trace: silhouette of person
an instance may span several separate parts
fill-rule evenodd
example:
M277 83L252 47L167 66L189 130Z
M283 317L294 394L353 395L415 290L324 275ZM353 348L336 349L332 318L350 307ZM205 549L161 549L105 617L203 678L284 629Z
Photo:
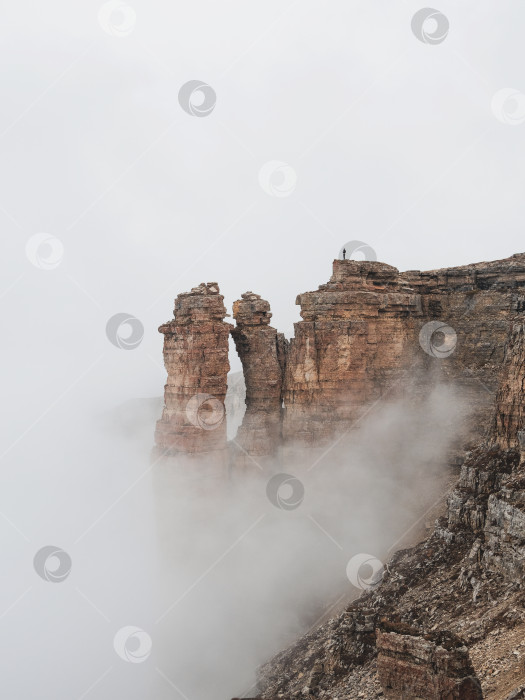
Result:
M345 260L346 256L346 249L344 248L342 252L343 254L343 260Z

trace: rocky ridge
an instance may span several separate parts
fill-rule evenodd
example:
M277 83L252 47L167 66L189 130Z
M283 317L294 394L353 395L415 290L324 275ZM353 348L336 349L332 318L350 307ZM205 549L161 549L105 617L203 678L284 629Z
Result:
M423 395L438 380L454 384L470 406L475 407L465 431L465 442L487 433L491 420L494 395L499 385L504 346L512 317L525 308L525 253L503 260L440 270L399 272L396 268L382 263L334 260L331 280L316 291L300 294L297 298L303 320L295 324L295 333L290 342L284 388L283 439L313 444L329 440L355 420L367 407L389 395ZM406 369L410 369L411 381L406 381Z
M260 669L261 698L429 698L478 697L479 687L486 699L519 698L525 681L525 567L525 433L523 392L525 385L525 253L503 260L429 272L402 272L378 262L335 261L331 280L316 291L298 295L302 318L289 345L270 325L269 303L249 291L234 306L236 329L224 321L226 311L216 283L203 284L176 299L174 319L159 329L165 336L164 356L168 374L163 415L157 426L156 442L163 454L211 455L227 468L244 470L252 459L261 464L277 450L299 444L322 445L342 431L350 430L361 413L390 396L410 395L416 400L438 381L457 386L473 410L455 456L462 462L459 480L431 534L413 548L398 551L386 565L380 585L368 589L333 618L315 628ZM223 418L230 331L241 358L246 382L246 417L233 444L227 444ZM459 646L447 648L446 640L457 639Z
M525 319L521 313L516 319L505 350L502 385L498 393L492 431L489 437L468 454L462 467L459 483L449 498L446 516L439 519L431 536L412 549L399 551L386 566L382 582L376 588L366 591L342 613L311 632L262 668L260 681L261 697L365 699L385 697L415 699L482 697L503 700L515 692L519 698L520 687L525 681L525 582L523 566L525 551L525 454L520 439L523 422L504 418L516 415L515 406L523 404L523 370L523 341L525 337ZM461 678L471 678L469 692L449 689L446 670L431 662L432 674L424 670L433 654L445 655L446 646L434 641L431 650L425 644L428 634L458 635L462 649ZM502 658L497 657L507 638L514 640ZM410 626L410 635L402 634L404 626ZM483 695L476 695L479 681Z
M335 260L330 282L297 297L302 320L295 324L295 335L289 342L270 325L270 304L254 292L246 292L234 305L235 327L225 322L226 311L217 283L204 283L176 299L174 318L159 329L165 336L164 356L168 375L163 416L157 427L156 442L159 449L182 454L225 452L225 428L205 435L198 421L187 420L185 402L198 403L203 394L216 399L203 405L214 419L224 403L229 366L227 341L230 331L241 359L247 388L245 420L230 448L229 461L233 469L253 467L254 459L273 456L277 450L298 445L319 446L326 444L345 431L378 401L407 395L417 401L439 381L455 386L469 409L459 450L489 432L495 393L500 384L504 349L512 317L525 309L525 253L504 260L433 271L400 273L395 267L379 262ZM517 406L509 420L519 419L521 409Z

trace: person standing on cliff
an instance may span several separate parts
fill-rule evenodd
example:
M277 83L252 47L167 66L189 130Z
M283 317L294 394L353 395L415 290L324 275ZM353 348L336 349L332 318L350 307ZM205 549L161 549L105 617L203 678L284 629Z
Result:
M345 260L346 254L346 250L344 247L342 252L343 254L343 260Z

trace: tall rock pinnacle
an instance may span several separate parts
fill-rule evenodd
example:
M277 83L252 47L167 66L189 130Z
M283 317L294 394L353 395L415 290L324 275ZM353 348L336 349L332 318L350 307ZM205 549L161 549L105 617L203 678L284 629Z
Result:
M170 454L196 454L226 452L226 425L224 404L227 388L227 377L230 367L228 359L228 343L231 324L225 322L226 310L217 283L201 283L189 293L180 294L176 297L173 320L159 327L159 332L164 333L164 362L168 375L164 396L165 404L162 417L157 424L155 437L158 450Z
M244 456L268 456L275 454L280 438L280 430L283 376L286 358L287 342L282 334L269 325L271 316L269 303L256 294L247 291L233 306L233 314L237 324L231 331L242 364L246 387L246 412L236 440ZM241 461L250 462L239 455Z

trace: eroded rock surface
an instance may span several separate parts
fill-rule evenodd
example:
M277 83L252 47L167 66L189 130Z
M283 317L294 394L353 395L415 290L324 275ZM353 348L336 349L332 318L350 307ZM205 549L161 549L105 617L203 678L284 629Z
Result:
M331 280L316 291L300 294L295 302L301 307L302 321L295 324L295 336L290 342L284 388L284 411L283 439L309 444L318 444L332 437L338 430L343 431L372 403L385 395L419 354L417 339L413 342L415 330L414 319L421 316L421 298L400 276L396 268L382 263L334 260Z
M269 457L274 455L279 445L281 437L281 413L283 376L286 359L287 342L282 334L269 325L272 316L269 303L253 292L246 292L233 305L233 315L237 325L231 331L243 368L246 387L246 410L243 421L235 439L236 454L236 466L250 468L254 462L249 457Z
M382 263L335 259L331 279L316 291L300 294L297 298L303 320L295 324L295 334L290 343L284 388L284 439L310 444L318 444L347 429L375 402L388 396L411 395L418 397L438 381L452 383L472 411L465 432L465 441L488 434L495 394L499 385L505 344L511 318L525 307L525 253L503 260L427 272L411 271L401 273L394 267Z
M274 420L284 400L283 444L320 444L348 428L379 399L409 391L416 398L439 381L455 385L473 410L464 443L478 437L463 461L459 482L449 497L445 516L437 519L433 533L414 548L397 551L388 563L380 586L367 590L334 617L320 624L261 668L259 693L262 698L330 699L379 698L396 691L408 699L421 688L409 688L418 665L419 682L432 686L425 698L452 697L458 692L478 693L468 660L469 655L486 699L499 700L525 684L525 464L525 313L525 253L504 260L430 272L401 272L383 263L334 261L334 272L328 284L298 297L302 317L288 348L270 324L269 304L250 292L237 303L235 339L243 364L247 390L247 411L257 419L244 423L239 434L245 453L267 455L276 446L268 437L278 435L280 421ZM217 285L209 283L177 297L174 320L159 329L165 334L165 359L168 375L163 417L157 427L157 443L161 449L191 453L226 453L225 426L208 431L188 420L187 403L197 392L212 395L222 404L226 392L228 324L224 322L225 310ZM445 648L439 639L460 637L468 653ZM411 635L385 629L385 621L412 627Z
M465 425L462 436L462 446L489 433L495 393L500 384L504 350L512 317L525 308L525 253L503 260L427 272L411 271L400 273L396 268L380 262L335 260L330 282L297 297L303 319L295 325L295 335L289 342L270 325L270 303L250 291L234 304L235 328L224 322L225 308L216 283L202 284L189 293L177 296L174 319L160 328L165 335L164 355L169 378L166 387L166 410L157 428L157 446L192 453L223 450L223 430L206 435L184 419L184 401L197 393L208 394L223 402L228 361L227 335L230 328L245 372L247 412L231 452L236 465L246 458L271 456L281 447L300 445L320 446L356 426L377 402L408 395L415 402L439 382L454 386L465 407ZM522 417L523 407L502 399L499 420L513 430ZM515 374L523 369L516 365Z
M264 697L365 699L384 697L412 698L479 697L498 700L515 691L518 698L525 680L525 517L525 480L523 395L525 314L517 314L504 347L500 373L502 385L497 395L489 436L467 455L457 487L449 497L446 516L437 520L433 534L414 548L398 551L388 563L380 586L364 592L341 613L313 630L260 669L260 693ZM467 649L456 653L438 651L441 645L435 635L458 636ZM365 616L370 624L365 642L362 629L348 624L349 615L353 620ZM393 623L411 626L411 639L387 626ZM475 677L480 681L483 693L480 697ZM475 675L470 671L469 655ZM450 674L455 667L458 677Z
M164 362L168 375L165 387L163 415L157 424L155 437L158 450L168 455L181 454L189 455L213 453L218 457L217 464L221 462L219 453L224 453L223 461L226 465L226 426L224 404L227 388L227 377L230 367L228 357L228 344L231 324L225 322L226 310L218 285L214 282L201 284L190 292L178 295L175 301L174 319L158 328L164 335Z
M450 633L434 633L422 635L412 628L402 625L391 625L377 631L377 669L379 678L385 697L394 700L407 700L411 698L425 698L425 700L482 700L481 686L476 676L466 647L460 638Z

